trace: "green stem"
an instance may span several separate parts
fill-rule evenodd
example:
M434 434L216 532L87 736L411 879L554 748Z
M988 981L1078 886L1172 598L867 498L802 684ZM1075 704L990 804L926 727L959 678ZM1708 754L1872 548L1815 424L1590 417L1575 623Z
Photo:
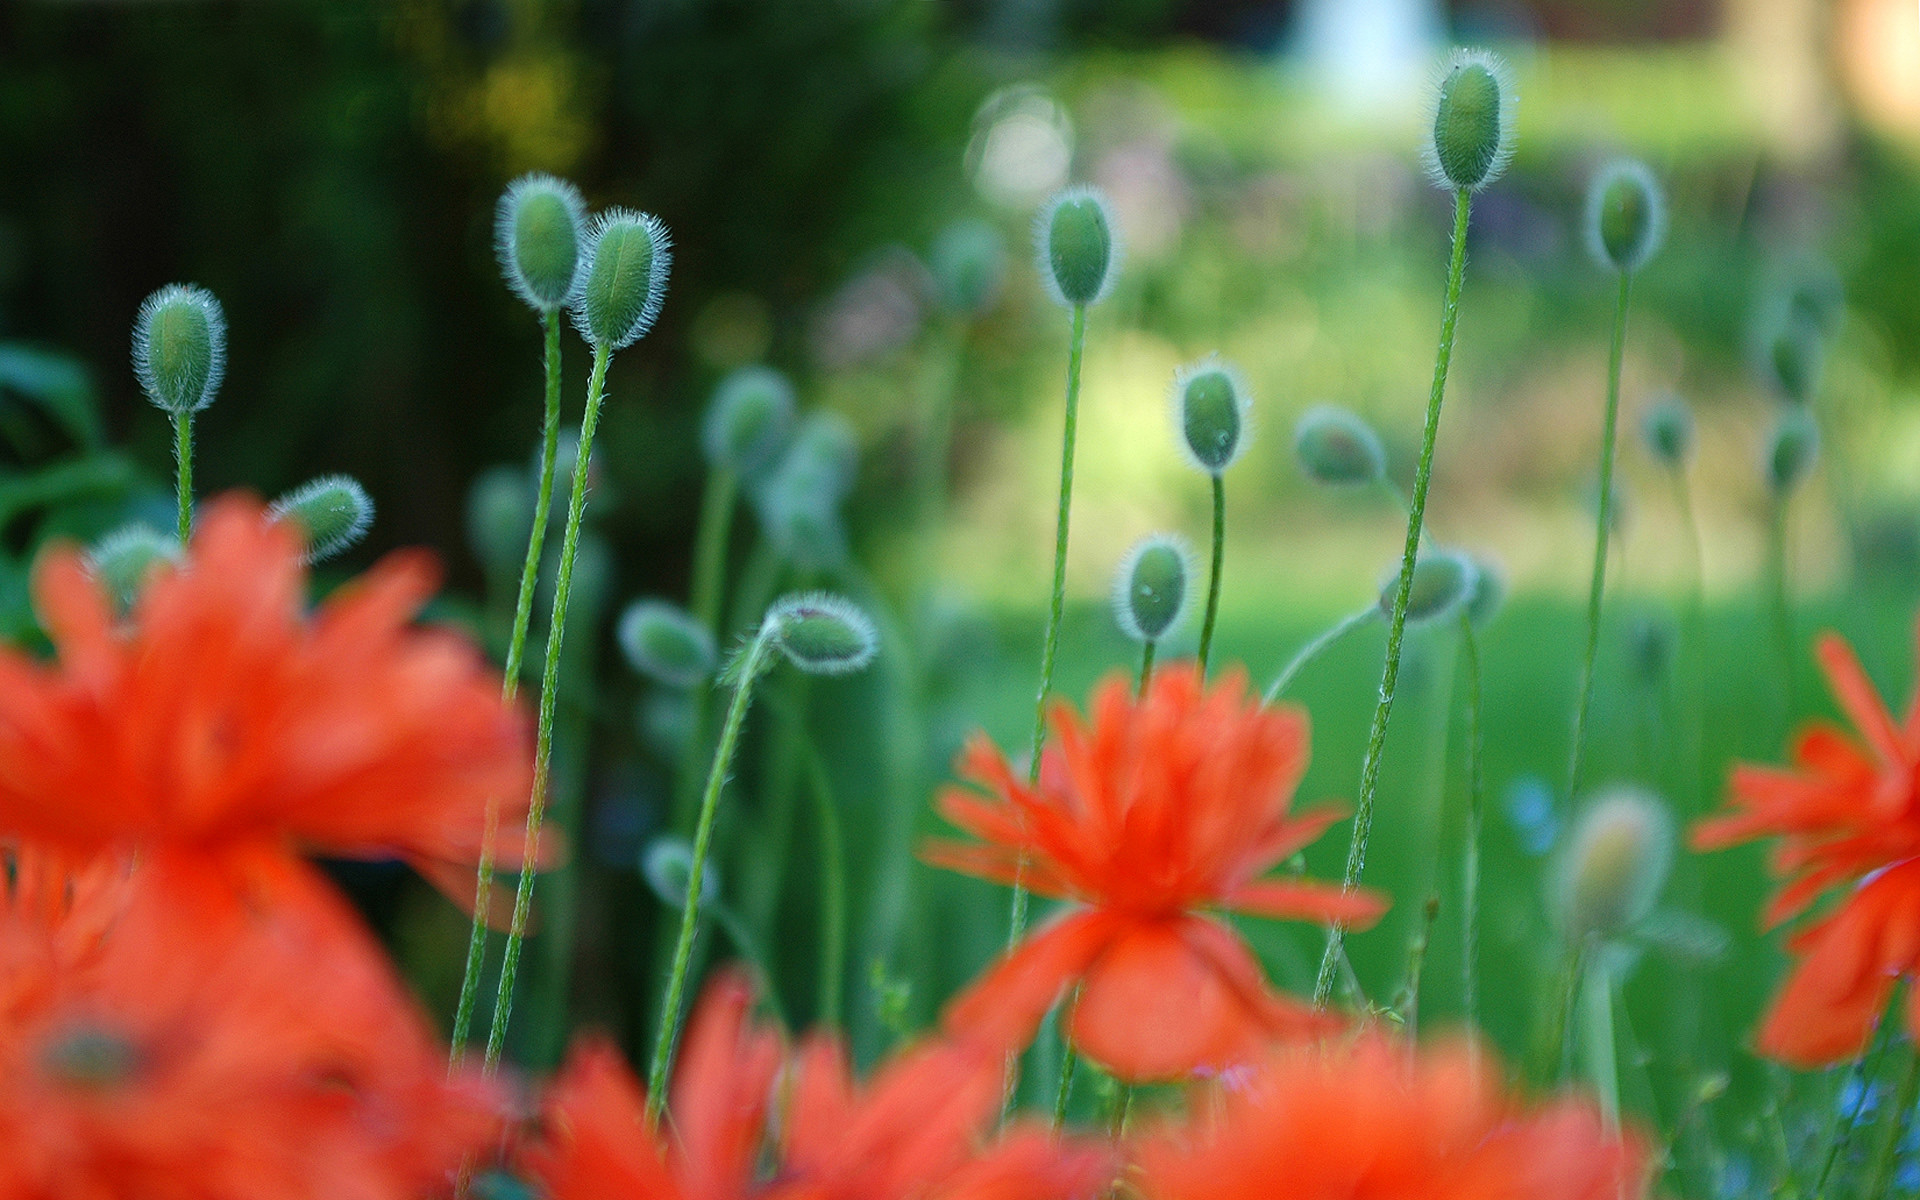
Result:
M557 453L560 410L561 366L558 310L547 314L545 321L545 407L541 465L536 504L520 581L502 683L502 698L511 702L517 693L534 593L549 517ZM477 872L474 913L462 983L451 1036L450 1065L458 1065L463 1058L477 1000L487 941L487 914L493 888L498 827L498 797L488 797L480 858Z
M1430 482L1436 441L1458 316L1472 193L1458 188L1455 197L1455 219L1442 326L1409 515L1402 564L1390 618L1383 675L1363 765L1343 887L1353 889L1363 873L1377 789L1380 764L1397 683L1406 618ZM1337 923L1330 930L1316 981L1314 1004L1323 1009L1330 998L1344 944L1345 926Z
M1920 1047L1913 1046L1871 1165L1867 1185L1861 1194L1864 1200L1880 1200L1888 1194L1908 1116L1920 1095Z
M1631 272L1621 272L1611 338L1606 403L1603 427L1594 555L1589 590L1585 650L1575 718L1569 772L1568 796L1577 795L1580 784L1586 732L1593 687L1612 512L1612 482L1616 443L1617 419L1627 317L1632 279Z
M177 499L177 534L181 547L186 547L190 541L192 529L192 431L193 413L187 411L172 414L175 436Z
M1565 1073L1569 1064L1569 1034L1579 990L1584 955L1579 942L1570 942L1564 955L1549 1024L1539 1048L1543 1061L1543 1078L1556 1083Z
M1143 646L1142 656L1136 693L1137 697L1144 697L1151 680L1156 652L1156 642L1148 639Z
M1117 1141L1124 1136L1130 1118L1135 1092L1135 1085L1130 1082L1122 1082L1112 1111L1109 1127L1110 1138Z
M1065 1026L1070 1020L1070 1016L1062 1022L1061 1034L1063 1053L1051 1125L1056 1132L1064 1127L1077 1065L1077 1051L1065 1035ZM1080 997L1077 986L1068 1004L1069 1013Z
M742 659L735 687L705 785L692 852L682 915L648 1076L647 1113L649 1127L656 1127L665 1104L667 1075L680 1020L681 1008L698 921L701 889L718 802L735 751L756 678L766 664L767 656L773 645L773 624L765 621Z
M721 611L724 601L726 560L739 486L738 474L724 466L715 466L707 475L697 528L689 601L692 616L713 637L716 645L722 644ZM675 779L669 828L680 831L689 823L698 797L699 767L706 749L712 684L711 678L699 681L689 692L691 724Z
M1586 1027L1584 1040L1589 1075L1601 1101L1603 1117L1608 1128L1617 1129L1619 1124L1619 1087L1611 976L1603 954L1596 954L1582 984L1582 1000Z
M1221 592L1224 555L1224 511L1225 503L1223 478L1217 473L1211 476L1213 507L1212 540L1209 587L1198 652L1199 671L1203 681L1207 673Z
M1789 498L1785 492L1776 491L1772 501L1768 559L1769 589L1775 635L1781 660L1782 677L1789 723L1797 709L1794 633L1787 576L1787 519Z
M1828 1135L1828 1149L1820 1172L1810 1194L1814 1200L1824 1200L1827 1182L1839 1158L1844 1152L1873 1089L1868 1081L1877 1077L1882 1060L1893 1039L1891 1031L1895 1023L1883 1019L1874 1039L1856 1058L1849 1069L1848 1080L1859 1091L1852 1113L1844 1113L1837 1104Z
M1461 646L1467 673L1468 705L1467 785L1468 789L1467 823L1463 859L1463 978L1463 1012L1467 1029L1477 1028L1477 1002L1478 894L1483 815L1482 714L1481 673L1477 640L1470 622L1463 613Z
M524 855L504 952L484 1062L488 1072L498 1068L513 1003L513 990L531 907L542 820L546 805L559 670L586 497L591 449L602 403L610 350L604 343L595 347L571 488L568 511L544 653L541 690L538 705L533 781L526 828Z
M1377 615L1377 606L1370 606L1348 615L1317 635L1298 651L1282 670L1265 694L1262 702L1270 706L1283 695L1295 676L1337 640L1353 629Z
M1690 812L1703 812L1709 801L1711 787L1705 776L1707 658L1703 541L1684 467L1674 467L1674 480L1678 505L1689 535L1692 568L1690 610L1688 615L1691 669L1689 675L1687 699L1691 714L1691 742L1687 784L1692 794Z
M1438 917L1440 903L1438 895L1430 895L1423 907L1423 919L1419 930L1409 948L1406 977L1397 1008L1406 1036L1410 1042L1418 1036L1418 1009L1424 965L1430 944L1432 928Z
M825 766L809 739L802 744L819 827L822 879L821 948L817 1022L832 1029L842 1025L842 991L846 952L847 920L845 846L839 815Z

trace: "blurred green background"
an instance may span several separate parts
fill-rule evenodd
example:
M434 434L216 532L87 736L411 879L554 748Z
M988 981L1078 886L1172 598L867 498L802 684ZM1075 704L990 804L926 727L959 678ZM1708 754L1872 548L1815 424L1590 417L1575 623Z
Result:
M1422 83L1445 40L1491 43L1514 62L1521 99L1516 166L1475 208L1464 312L1429 518L1435 535L1500 562L1515 599L1486 633L1485 1026L1515 1064L1525 1063L1558 952L1544 897L1551 843L1574 809L1561 793L1578 659L1611 284L1585 257L1577 215L1586 176L1614 153L1644 157L1669 186L1671 237L1637 285L1624 377L1621 530L1604 633L1590 777L1652 787L1683 821L1717 803L1727 762L1778 758L1789 727L1828 705L1802 654L1798 712L1789 712L1760 592L1768 512L1760 449L1778 407L1764 349L1788 297L1815 296L1828 316L1812 400L1825 453L1791 508L1788 559L1801 639L1823 623L1848 633L1890 696L1908 689L1920 554L1920 41L1911 0L1436 4L1433 0L923 0L312 3L21 4L0 13L0 622L26 635L25 564L48 536L94 537L134 516L167 524L169 435L126 365L131 319L143 295L175 279L212 288L232 326L228 383L198 424L202 489L277 493L323 471L356 474L380 506L370 544L322 573L330 582L398 543L437 547L451 576L443 611L498 646L508 617L539 398L538 325L501 285L491 248L494 197L523 170L563 173L597 205L644 207L673 230L677 256L661 323L615 362L596 465L582 622L570 646L559 767L574 864L552 885L516 1055L539 1066L585 1021L644 1046L655 1001L659 905L637 865L664 825L686 702L643 685L615 649L612 619L635 596L684 598L701 486L698 416L726 370L764 360L793 377L804 409L843 416L860 447L843 559L787 563L745 511L734 529L735 625L755 592L807 581L845 589L884 617L882 663L858 681L769 681L721 830L721 894L739 934L711 933L716 955L750 943L795 1021L813 1014L818 880L804 756L816 744L853 845L854 912L847 1024L863 1055L926 1020L1004 937L1004 893L912 864L905 851L938 825L925 803L969 731L1018 747L1029 719L1049 549L1066 323L1035 281L1026 233L1034 206L1066 181L1098 182L1112 196L1128 249L1117 292L1090 316L1063 697L1132 660L1100 601L1124 548L1159 528L1204 534L1208 489L1176 453L1165 397L1174 367L1216 351L1242 365L1256 394L1254 449L1230 475L1223 651L1263 682L1311 635L1369 600L1402 535L1389 501L1316 492L1292 461L1291 424L1313 402L1347 404L1382 429L1398 479L1410 478L1443 284L1447 205L1415 163ZM1705 921L1644 951L1624 989L1627 1102L1677 1139L1678 1191L1755 1190L1824 1134L1837 1075L1788 1080L1743 1049L1782 960L1750 931L1765 882L1757 849L1680 861L1663 903ZM1462 685L1450 636L1418 637L1396 713L1370 882L1396 894L1396 914L1351 945L1362 984L1389 1003L1429 891L1441 898L1420 1013L1429 1028L1458 1013ZM1379 632L1355 633L1299 681L1317 732L1304 798L1351 796L1379 664ZM437 1014L452 1008L461 917L395 867L341 867ZM1690 486L1702 529L1704 617L1691 621L1692 542L1669 480L1632 436L1647 402L1671 390L1692 402L1701 434ZM1005 245L1004 276L975 308L949 304L937 240L957 220L979 221ZM1308 987L1318 933L1248 924L1280 983ZM577 414L586 353L567 335L568 415ZM1345 826L1306 856L1315 874L1337 874Z

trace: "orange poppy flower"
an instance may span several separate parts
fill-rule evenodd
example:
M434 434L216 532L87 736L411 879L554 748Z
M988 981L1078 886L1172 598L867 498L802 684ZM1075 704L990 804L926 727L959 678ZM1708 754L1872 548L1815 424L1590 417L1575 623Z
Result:
M210 504L183 564L158 571L123 622L76 550L62 547L42 556L34 577L36 604L57 656L51 665L0 647L0 836L15 836L82 854L129 846L173 846L218 859L260 844L347 857L405 857L470 898L488 798L500 801L504 829L513 830L528 798L530 748L524 716L500 700L498 679L469 641L451 631L415 628L409 623L433 590L436 572L424 555L397 553L308 615L300 544L292 530L268 520L252 501L229 498Z
M476 1075L447 1078L444 1056L378 952L339 901L304 870L281 867L280 883L307 892L254 910L196 866L151 859L132 870L97 856L82 875L68 876L38 853L17 850L0 855L0 1147L0 1200L155 1197L410 1200L447 1188L464 1157L491 1145L499 1130L496 1096Z
M1740 764L1732 774L1730 811L1695 825L1693 846L1707 851L1767 836L1780 838L1770 858L1771 871L1785 882L1762 916L1762 928L1772 928L1805 912L1821 894L1836 888L1850 889L1831 911L1799 931L1788 945L1801 959L1764 1019L1756 1043L1763 1054L1796 1066L1816 1066L1854 1057L1865 1047L1898 979L1920 974L1920 703L1910 703L1904 720L1896 722L1845 641L1829 633L1818 640L1816 653L1840 707L1855 727L1857 738L1827 723L1814 724L1800 734L1791 768ZM1907 1026L1920 1037L1920 994L1908 989Z
M1352 1040L1277 1048L1259 1066L1217 1091L1217 1101L1186 1125L1144 1134L1138 1151L1136 1184L1145 1200L1342 1200L1381 1196L1401 1200L1626 1200L1646 1194L1648 1159L1638 1137L1607 1132L1593 1106L1566 1098L1531 1111L1499 1091L1499 1067L1457 1041L1424 1051L1370 1031Z
M1145 697L1135 701L1124 678L1113 676L1097 690L1089 723L1060 705L1037 787L1028 787L998 750L979 738L962 755L959 772L993 797L955 788L942 793L938 806L949 821L980 839L979 843L934 842L922 855L933 864L1008 883L1020 878L1034 894L1073 901L1073 907L1026 940L950 1006L948 1028L1012 1047L1023 1045L1070 984L1082 985L1066 1029L1079 1049L1123 1079L1144 1080L1179 1076L1243 1059L1269 1038L1325 1031L1328 1019L1270 989L1249 946L1215 911L1366 926L1387 907L1377 895L1309 881L1261 878L1263 872L1313 841L1342 814L1326 807L1293 814L1289 803L1308 759L1308 717L1295 706L1263 707L1237 671L1207 689L1193 669L1166 669L1155 675Z
M709 987L699 1006L677 1068L663 1136L645 1130L643 1092L614 1049L602 1041L582 1044L548 1094L540 1135L521 1155L522 1166L550 1200L745 1200L1076 1200L1113 1177L1108 1153L1065 1146L1041 1131L1016 1130L987 1150L978 1144L999 1113L999 1063L973 1045L935 1042L911 1049L883 1064L863 1088L854 1084L842 1045L829 1036L810 1039L794 1054L787 1086L775 1087L783 1060L777 1036L748 1022L753 991L739 974L725 974ZM776 1163L771 1179L759 1179L753 1170L765 1148ZM769 1131L775 1093L784 1094L778 1140Z

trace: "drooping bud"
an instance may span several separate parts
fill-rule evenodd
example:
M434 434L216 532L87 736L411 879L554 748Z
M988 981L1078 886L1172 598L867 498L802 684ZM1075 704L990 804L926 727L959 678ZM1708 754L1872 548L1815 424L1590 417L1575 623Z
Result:
M226 358L226 321L220 304L210 292L195 285L170 284L151 294L138 309L133 339L133 360L136 376L151 403L176 416L199 411L211 404L223 378Z
M509 287L521 300L544 315L565 306L580 282L584 260L581 247L586 235L585 204L573 184L543 173L530 173L513 181L499 199L496 211L496 251Z
M1192 551L1182 539L1172 534L1153 534L1136 543L1121 562L1113 585L1112 604L1118 626L1131 639L1145 643L1158 641L1179 624L1188 609L1191 590L1188 584L1194 574Z
M841 675L860 671L872 662L878 650L878 634L870 618L856 605L842 597L822 592L785 596L770 608L766 620L774 632L775 644L795 667L810 674Z
M1506 597L1507 589L1504 574L1493 562L1484 557L1475 556L1470 559L1473 570L1472 584L1464 603L1465 617L1476 630L1489 623L1499 611Z
M1512 78L1503 60L1481 50L1456 50L1439 72L1433 95L1430 135L1422 147L1422 161L1435 185L1449 190L1462 189L1477 191L1493 182L1504 172L1513 155L1516 94Z
M1819 440L1818 427L1805 409L1793 408L1782 412L1768 440L1764 465L1769 485L1776 494L1783 495L1793 490L1810 472L1817 458Z
M1622 159L1605 164L1590 180L1587 193L1584 222L1589 251L1600 265L1628 274L1639 272L1659 248L1666 231L1667 215L1663 190L1651 170L1638 160Z
M1683 468L1691 456L1694 440L1694 422L1690 406L1680 396L1669 393L1661 397L1647 408L1642 416L1641 429L1644 441L1650 454L1664 465L1676 469Z
M269 506L269 517L274 520L290 520L299 531L306 546L305 561L312 563L330 558L360 541L371 526L374 516L373 502L358 481L347 475L330 475L317 478L279 497Z
M1244 451L1249 439L1247 425L1252 396L1237 370L1213 357L1177 371L1173 386L1173 406L1182 446L1195 468L1211 475L1220 476Z
M857 464L857 442L852 428L836 414L816 411L801 422L778 465L754 494L756 507L768 537L786 560L805 569L835 566L844 559L847 541L838 511L854 481Z
M520 471L508 466L491 468L475 480L468 493L466 512L466 531L469 543L476 557L493 579L504 579L521 568L533 519L534 497L527 479Z
M1435 622L1455 615L1473 590L1476 571L1472 561L1459 552L1435 548L1421 551L1416 560L1405 620L1410 626ZM1379 612L1390 620L1399 584L1399 571L1396 567L1384 577L1378 596Z
M997 300L1005 277L1007 252L1003 236L991 225L976 218L954 222L942 230L931 246L928 263L941 305L961 316L977 316L989 310Z
M683 838L669 835L654 839L647 847L642 858L641 871L649 886L661 901L670 908L679 909L685 906L693 858L691 845ZM700 901L702 906L709 908L718 898L720 891L719 873L715 864L709 860L702 869Z
M1672 862L1673 824L1669 811L1655 796L1636 788L1620 787L1606 790L1589 802L1578 818L1552 875L1554 907L1562 929L1571 942L1618 937L1652 912Z
M1301 416L1295 428L1294 445L1296 455L1306 473L1318 483L1336 486L1359 486L1376 484L1384 477L1386 462L1384 449L1378 435L1362 418L1346 409L1325 404L1312 406Z
M92 573L121 606L131 606L153 569L179 562L181 551L177 536L163 534L143 523L135 523L121 528L101 538L86 554L86 561Z
M1036 221L1035 236L1040 272L1050 294L1059 304L1070 308L1094 304L1108 295L1117 272L1120 250L1109 203L1098 189L1082 186L1069 188L1055 195L1042 209Z
M795 400L792 386L781 372L765 366L745 366L732 371L720 382L707 409L702 428L702 446L710 465L746 476L775 462L793 432Z
M665 226L653 215L619 207L597 215L586 238L584 273L579 288L569 301L577 328L590 344L612 350L622 349L644 335L657 317L663 301L671 257L671 242Z
M623 613L616 627L616 638L630 665L640 674L669 687L690 688L710 677L717 664L717 652L712 634L684 609L667 601L648 599L634 602Z

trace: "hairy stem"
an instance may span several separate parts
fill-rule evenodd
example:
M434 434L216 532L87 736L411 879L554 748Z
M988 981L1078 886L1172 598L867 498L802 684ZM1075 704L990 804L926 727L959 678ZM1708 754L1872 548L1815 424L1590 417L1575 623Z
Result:
M172 414L175 436L177 500L177 534L180 545L184 548L190 541L192 529L192 429L193 415L189 410Z
M1144 642L1136 692L1136 697L1144 697L1152 677L1157 643L1151 639Z
M1207 673L1220 600L1224 557L1224 511L1225 503L1223 479L1218 473L1211 476L1213 508L1212 542L1208 593L1198 652L1199 669L1203 681Z
M1467 782L1468 798L1463 867L1462 1003L1466 1028L1477 1028L1477 1008L1478 894L1483 814L1481 669L1476 637L1470 621L1463 613L1461 646L1467 673L1468 711Z

